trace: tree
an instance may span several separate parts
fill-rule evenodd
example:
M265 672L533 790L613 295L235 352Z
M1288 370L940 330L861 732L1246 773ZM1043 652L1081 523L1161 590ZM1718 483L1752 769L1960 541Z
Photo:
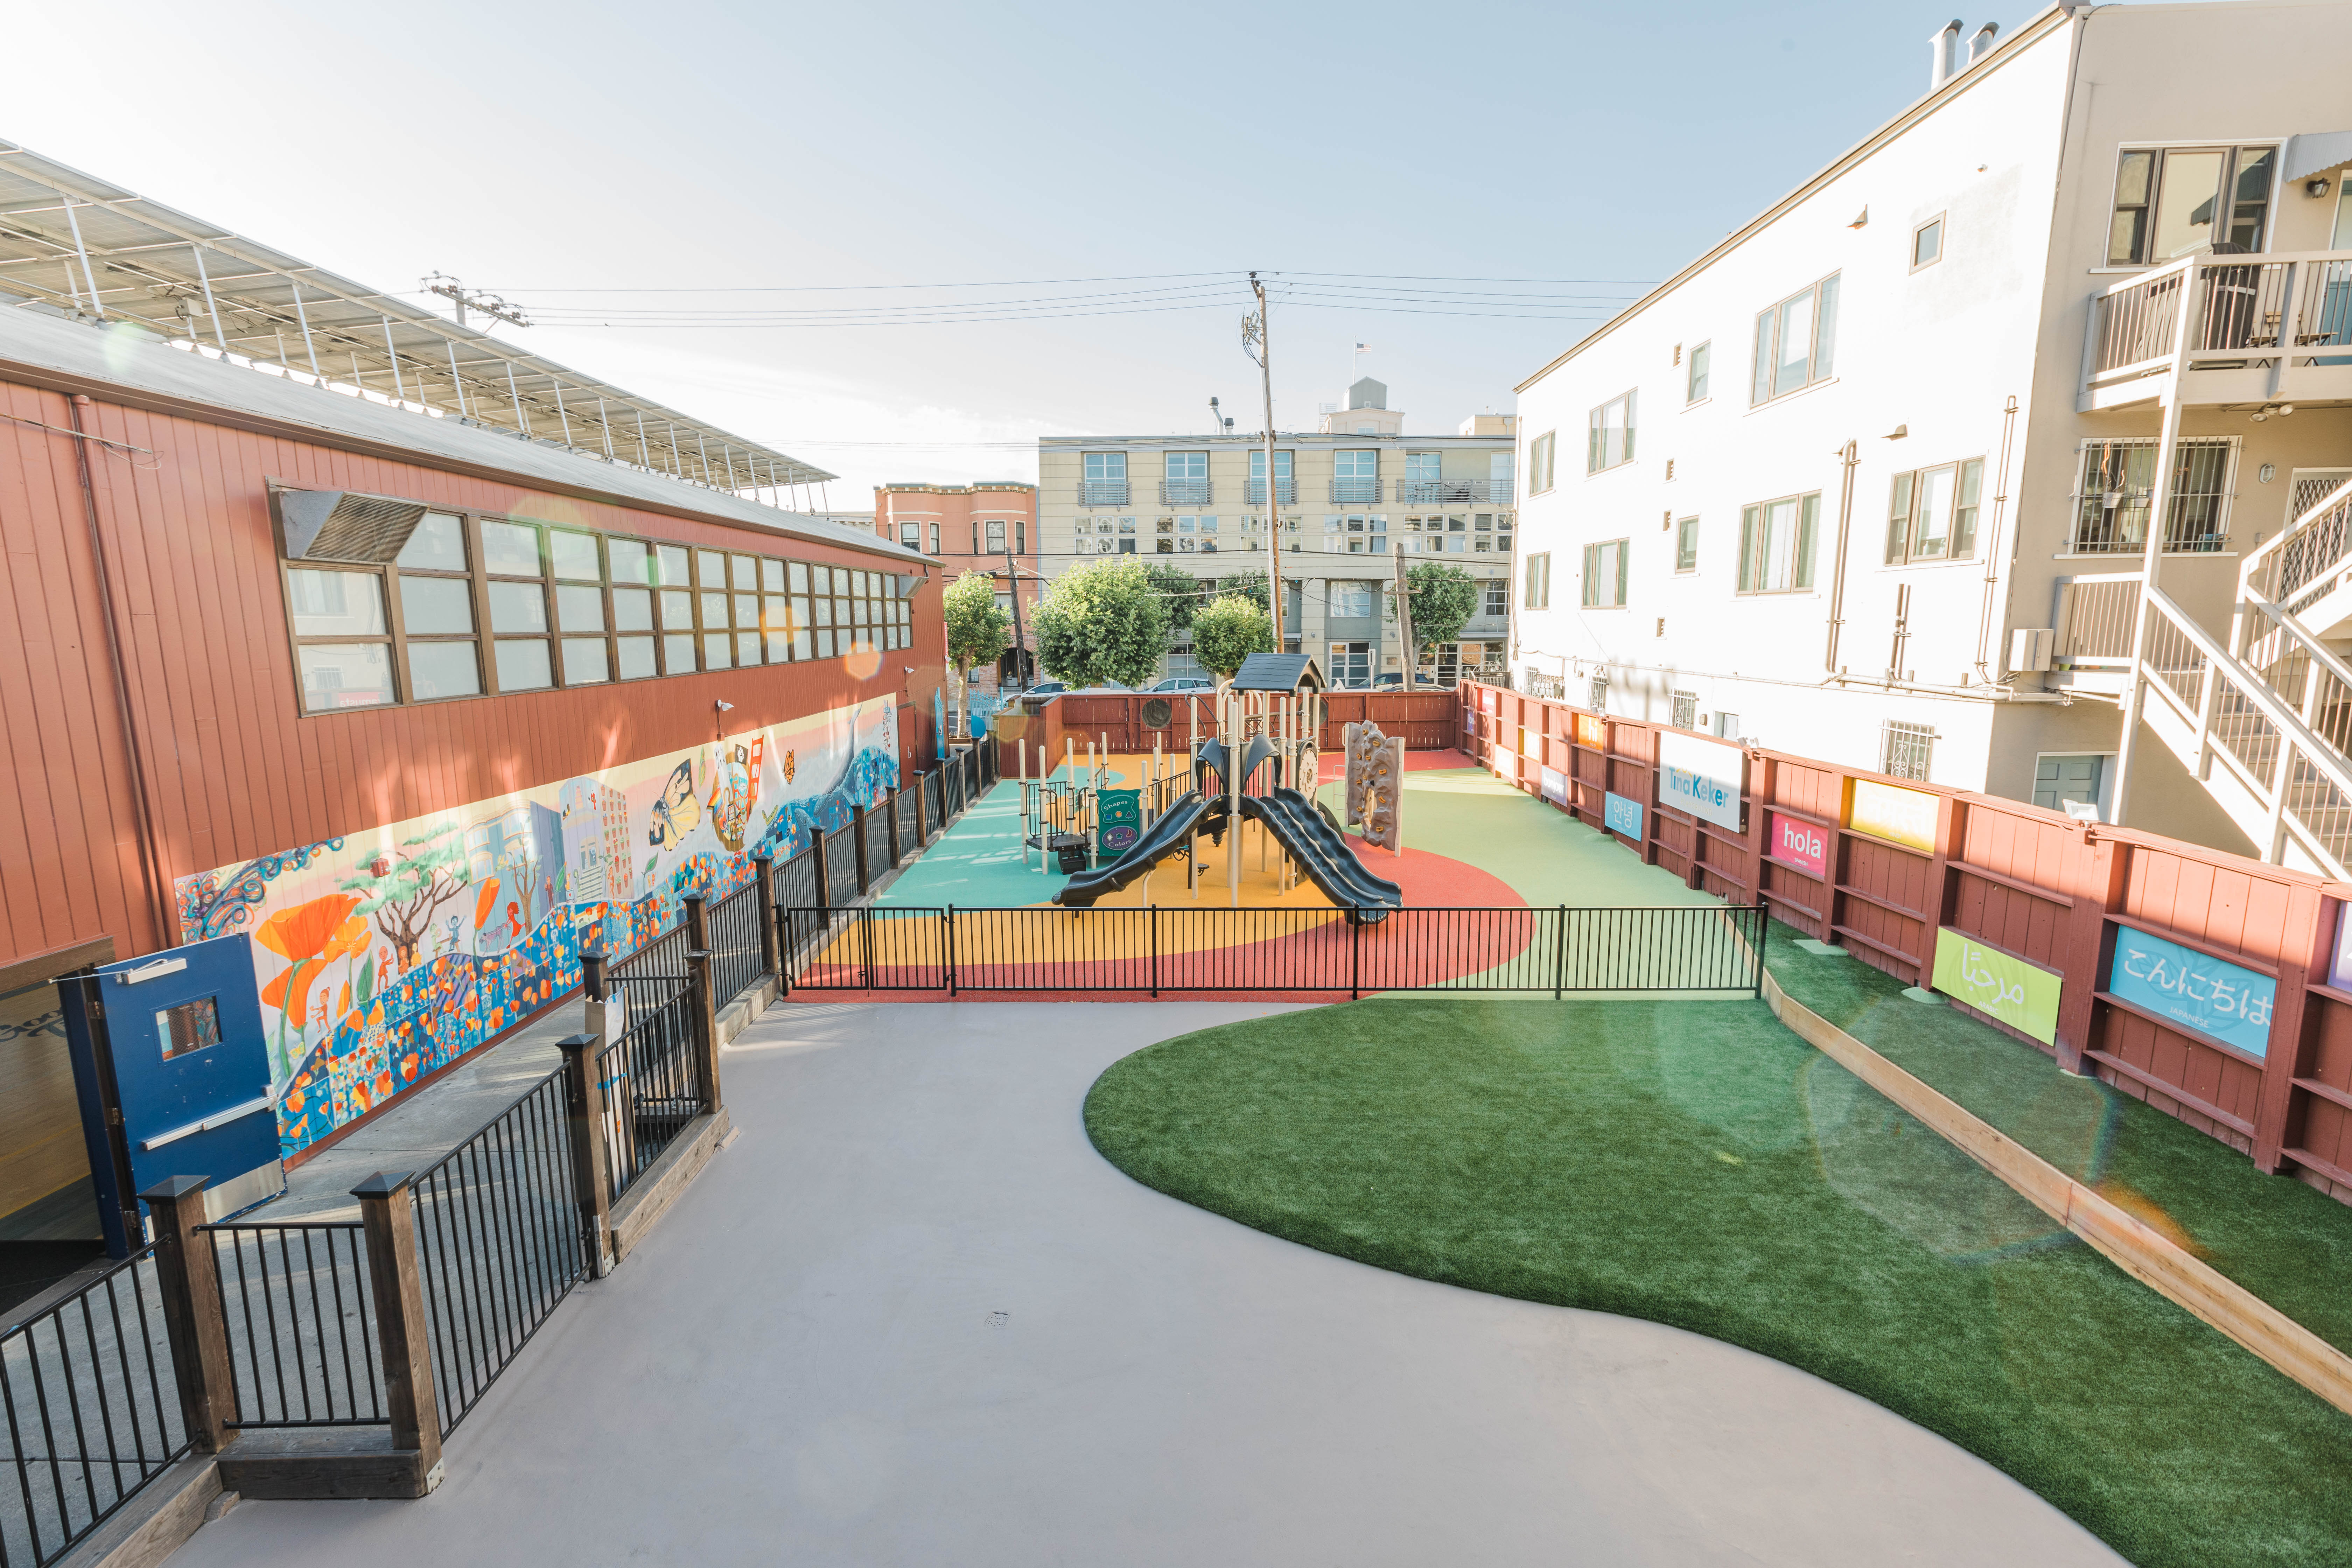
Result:
M1170 603L1155 592L1142 562L1113 557L1076 565L1051 583L1034 615L1039 660L1048 674L1076 686L1143 683L1156 671L1166 647Z
M458 896L471 883L470 865L459 825L451 822L408 839L394 857L381 855L339 884L341 889L360 893L356 914L373 917L380 931L394 944L402 973L416 965L421 940L441 905Z
M1268 576L1264 571L1244 571L1219 580L1218 597L1239 597L1255 604L1271 617L1271 605L1268 594Z
M1407 576L1410 614L1415 645L1410 662L1417 668L1420 651L1433 645L1456 641L1464 626L1479 610L1482 589L1480 582L1461 567L1433 562L1411 565Z
M1192 626L1194 658L1222 680L1229 680L1248 655L1275 649L1271 615L1259 603L1237 595L1222 595L1196 613Z
M1009 645L1010 616L997 605L994 578L979 571L967 571L944 591L942 600L948 650L959 676L958 730L968 730L968 679L971 667L998 658Z
M1154 560L1145 563L1144 572L1153 590L1162 595L1169 611L1168 626L1171 632L1181 632L1190 629L1194 616L1204 601L1202 583L1189 572L1173 564Z

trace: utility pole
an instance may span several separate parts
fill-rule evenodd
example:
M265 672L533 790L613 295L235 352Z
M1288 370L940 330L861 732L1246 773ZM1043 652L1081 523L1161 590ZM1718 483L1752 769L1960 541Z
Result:
M1026 690L1026 663L1025 637L1020 603L1020 569L1009 538L1005 549L1011 589L1013 615L1014 622L1014 679L1017 690Z
M437 271L420 279L424 291L443 296L454 302L457 324L467 327L468 308L481 312L492 320L526 327L531 324L520 308L495 295L467 289L460 280Z
M1413 637L1409 599L1409 576L1400 537L1395 563L1397 610L1403 663L1402 689L1409 693L1415 689L1417 653ZM1373 679L1377 686L1377 672Z
M1268 318L1265 289L1255 269L1248 274L1259 307L1255 317L1244 321L1244 344L1261 366L1265 415L1265 454L1267 541L1269 554L1269 611L1276 653L1285 651L1283 616L1283 584L1280 574L1279 552L1280 521L1276 503L1278 493L1276 463L1276 435L1271 393Z

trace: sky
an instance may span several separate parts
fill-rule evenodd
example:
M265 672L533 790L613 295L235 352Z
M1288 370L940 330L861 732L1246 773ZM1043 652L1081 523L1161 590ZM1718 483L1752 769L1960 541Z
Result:
M73 6L19 7L9 26L16 69L0 103L0 137L379 288L408 290L436 271L507 298L534 321L500 334L841 475L817 499L836 511L868 508L875 483L1034 479L1036 437L1207 432L1213 395L1244 431L1264 428L1259 373L1240 341L1250 268L1270 279L1276 427L1306 430L1359 374L1383 380L1411 434L1449 432L1472 413L1512 411L1515 384L1922 94L1937 12L1878 3L1269 6L608 4L332 7L215 0L116 9L95 37ZM2027 11L1962 18L2014 27Z

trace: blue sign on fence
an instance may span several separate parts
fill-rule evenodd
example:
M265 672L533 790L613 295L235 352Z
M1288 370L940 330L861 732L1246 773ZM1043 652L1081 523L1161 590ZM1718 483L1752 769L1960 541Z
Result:
M2107 988L2111 994L2258 1058L2265 1057L2276 988L2275 980L2129 927L2118 927Z
M1608 829L1639 842L1643 839L1643 808L1637 801L1611 793L1604 796L1604 821Z

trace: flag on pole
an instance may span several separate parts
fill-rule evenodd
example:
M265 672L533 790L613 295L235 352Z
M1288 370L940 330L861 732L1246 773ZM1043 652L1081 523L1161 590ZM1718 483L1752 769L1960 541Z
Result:
M1360 342L1354 344L1354 352L1359 354L1372 352L1370 345Z

